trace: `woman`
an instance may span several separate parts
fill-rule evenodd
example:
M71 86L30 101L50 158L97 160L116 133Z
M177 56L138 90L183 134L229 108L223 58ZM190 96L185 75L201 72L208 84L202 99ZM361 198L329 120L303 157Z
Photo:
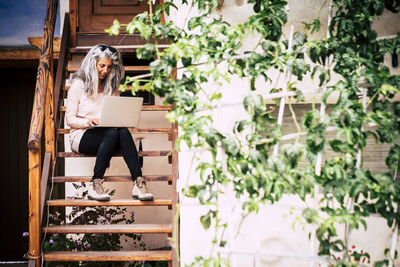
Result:
M137 150L131 135L127 128L116 128L112 127L96 128L87 128L98 124L101 104L104 96L108 95L119 96L119 85L124 76L124 70L120 53L116 48L102 44L92 47L82 62L80 68L73 76L73 80L68 93L66 115L66 119L67 125L71 128L70 137L71 149L75 152L96 155L96 160L91 185L88 192L88 198L93 200L104 201L108 201L110 197L103 188L102 179L106 170L109 166L112 155L117 151L121 151L124 160L127 165L134 183L132 194L132 198L143 200L152 200L153 196L148 190L140 168Z

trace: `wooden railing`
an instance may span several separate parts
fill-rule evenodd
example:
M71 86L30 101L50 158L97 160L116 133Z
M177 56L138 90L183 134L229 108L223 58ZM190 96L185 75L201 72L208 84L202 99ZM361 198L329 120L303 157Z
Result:
M51 118L54 108L52 99L53 95L53 43L54 29L56 18L58 0L48 0L46 16L43 34L43 42L41 47L40 58L37 75L29 136L28 143L29 173L29 231L30 235L29 244L29 250L30 266L34 263L39 266L41 253L40 249L41 229L41 196L40 192L41 184L41 145L44 117L45 112L49 113L47 118ZM46 135L46 152L54 153L54 141L51 143ZM54 116L53 118L52 129L46 130L50 136L53 134L53 141L54 139Z

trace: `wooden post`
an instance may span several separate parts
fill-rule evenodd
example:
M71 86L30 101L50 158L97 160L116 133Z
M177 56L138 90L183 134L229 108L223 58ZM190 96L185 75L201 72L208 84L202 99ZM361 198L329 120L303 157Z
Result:
M78 0L70 0L69 3L69 7L70 31L70 38L69 38L71 46L76 46L76 37L78 25Z
M172 131L172 204L173 202L172 208L173 218L172 222L173 226L173 240L176 242L172 246L172 267L179 267L179 243L180 245L179 236L179 213L178 209L179 197L177 190L177 181L179 177L178 158L178 154L175 143L178 136L178 128L177 124L173 124Z
M40 147L38 152L28 151L29 161L29 231L30 235L29 242L29 258L36 261L36 266L40 266L39 262L40 260L40 201L40 192L41 154Z
M48 80L50 68L52 64L53 42L54 29L58 2L57 0L48 0L47 10L43 35L43 42L41 50L40 60L38 69L32 113L28 143L29 173L29 231L30 235L29 244L29 253L30 263L35 260L36 266L40 266L40 258L41 254L40 247L41 232L40 191L41 163L41 138L43 127L44 113L45 109L46 91L49 82L52 84L53 79Z
M52 47L57 8L58 0L48 0L46 19L43 34L43 42L37 76L34 99L32 113L28 143L28 150L35 152L39 151L43 126L44 114L44 109L47 85L48 84L49 68L51 60L50 48L52 51Z

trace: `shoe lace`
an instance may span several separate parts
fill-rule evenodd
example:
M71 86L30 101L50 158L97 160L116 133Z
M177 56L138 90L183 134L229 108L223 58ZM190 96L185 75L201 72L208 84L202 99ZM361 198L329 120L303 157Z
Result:
M149 192L148 191L146 184L146 183L145 179L144 179L140 177L140 178L137 179L136 182L138 188L140 189L145 193Z
M102 180L94 180L93 185L93 187L94 191L95 191L100 194L104 194L106 193L102 185Z

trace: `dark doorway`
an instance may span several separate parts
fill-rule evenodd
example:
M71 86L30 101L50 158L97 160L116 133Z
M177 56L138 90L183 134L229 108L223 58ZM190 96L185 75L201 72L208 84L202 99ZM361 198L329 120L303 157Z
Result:
M1 145L0 162L0 238L1 242L0 257L0 261L16 261L27 260L23 258L28 249L28 241L27 237L23 237L23 233L28 231L28 168L27 143L33 100L33 94L36 81L37 61L18 64L20 66L13 66L14 62L1 62L0 67L1 94L0 101L0 123L1 127L0 134Z

